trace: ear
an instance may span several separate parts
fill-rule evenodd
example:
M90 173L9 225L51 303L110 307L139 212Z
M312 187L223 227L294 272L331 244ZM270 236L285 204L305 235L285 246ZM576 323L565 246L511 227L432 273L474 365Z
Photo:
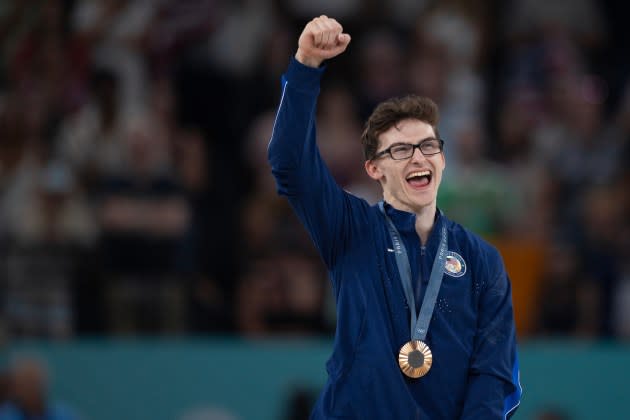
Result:
M366 160L364 166L367 173L370 177L371 178L379 182L383 175L378 165L371 160Z

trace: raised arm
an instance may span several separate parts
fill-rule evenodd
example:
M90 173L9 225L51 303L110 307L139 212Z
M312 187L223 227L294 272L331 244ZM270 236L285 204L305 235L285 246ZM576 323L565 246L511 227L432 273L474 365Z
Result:
M326 264L331 267L344 246L347 229L349 228L349 197L336 183L321 158L316 143L315 113L320 86L320 79L325 69L321 66L324 60L337 56L345 50L350 40L349 35L343 34L341 25L333 19L322 16L311 20L305 27L299 39L297 52L282 80L282 94L269 147L269 159L277 185L279 194L286 196L300 219L307 228Z

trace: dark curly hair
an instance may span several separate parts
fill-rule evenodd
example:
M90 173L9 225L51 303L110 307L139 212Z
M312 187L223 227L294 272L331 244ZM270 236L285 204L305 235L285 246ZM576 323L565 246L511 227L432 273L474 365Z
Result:
M370 160L374 158L379 146L379 142L378 137L384 132L404 119L414 119L422 121L432 126L435 132L435 136L439 138L437 126L439 119L439 113L437 105L429 98L411 94L406 96L393 98L386 100L378 105L374 110L366 122L363 133L361 137L365 159Z

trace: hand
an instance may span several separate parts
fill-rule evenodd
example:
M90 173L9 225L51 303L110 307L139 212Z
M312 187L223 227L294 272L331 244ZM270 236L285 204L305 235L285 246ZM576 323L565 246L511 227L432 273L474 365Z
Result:
M298 50L295 56L296 60L305 65L311 67L319 67L324 60L332 58L344 52L350 42L351 38L349 34L343 33L343 27L334 19L323 15L310 21L305 27L298 41Z

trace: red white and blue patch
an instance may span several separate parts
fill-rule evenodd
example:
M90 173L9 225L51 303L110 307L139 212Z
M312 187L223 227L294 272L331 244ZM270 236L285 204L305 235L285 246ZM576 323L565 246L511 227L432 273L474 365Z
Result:
M445 261L444 273L452 277L459 277L463 276L466 272L466 264L464 260L458 253L451 251L447 251Z

